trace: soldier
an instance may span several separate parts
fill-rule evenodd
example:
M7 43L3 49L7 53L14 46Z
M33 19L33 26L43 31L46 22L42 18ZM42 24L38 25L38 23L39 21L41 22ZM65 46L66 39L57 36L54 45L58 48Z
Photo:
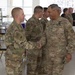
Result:
M63 10L63 14L61 16L69 20L69 21L73 26L73 19L71 13L70 13L68 8L64 8Z
M6 67L7 75L22 75L22 71L24 66L23 63L23 59L25 56L25 52L27 52L31 49L33 49L40 48L40 44L39 46L38 43L31 42L27 42L25 35L25 32L21 24L22 21L23 23L25 15L24 14L23 9L19 7L14 7L16 8L13 8L11 13L13 18L13 22L11 24L7 29L5 36L5 41L7 48L5 55L5 59Z
M74 16L72 15L73 13L73 8L71 7L69 7L69 12L70 16L72 19L71 18L72 24L73 25L74 20Z
M40 19L42 20L40 20L43 27L43 34L46 28L46 24L48 21L49 14L48 11L48 7L44 7L43 9L44 9L43 17ZM42 71L39 69L41 69L41 65L43 57L42 56L43 56L44 46L40 49L42 49L42 55L40 58L39 64L39 68L38 72Z
M43 35L43 27L39 19L40 18L43 16L43 8L40 6L36 6L34 9L34 13L32 17L26 22L26 30L25 28L26 32L26 37L28 41L35 42L35 43L39 41L40 40L41 40L41 43L43 41L42 45L44 45L45 41L43 40L40 39L44 39L46 38L42 37ZM27 69L27 75L36 75L38 72L39 68L38 67L39 63L38 63L42 53L41 54L42 50L40 49L41 50L35 49L34 49L30 52L31 53L27 55L28 60Z
M44 8L44 13L42 19L41 17L41 22L43 26L43 31L44 31L46 27L46 23L48 22L48 19L47 19L49 16L48 10L47 9L49 8L45 7Z
M72 54L75 48L75 34L73 28L72 30L72 26L70 22L66 19L62 17L60 17L60 10L58 5L56 4L51 4L48 8L49 15L51 20L49 20L51 21L47 23L46 32L45 30L46 34L47 42L44 48L43 58L42 62L41 66L42 65L39 75L62 75L62 72L65 64L69 62L70 62L70 61L72 58L71 54Z

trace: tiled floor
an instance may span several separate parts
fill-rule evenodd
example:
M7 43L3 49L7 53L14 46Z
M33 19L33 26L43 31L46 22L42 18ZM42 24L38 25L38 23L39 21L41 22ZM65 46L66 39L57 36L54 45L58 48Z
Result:
M6 75L5 66L5 59L4 54L3 54L0 60L0 75Z
M75 51L74 54L72 56L72 60L66 65L65 66L63 73L63 75L75 75ZM5 59L4 54L0 60L0 75L6 75L5 66ZM22 74L25 75L27 74Z
M75 75L75 51L72 56L72 60L67 64L65 66L64 70L64 74L62 75Z

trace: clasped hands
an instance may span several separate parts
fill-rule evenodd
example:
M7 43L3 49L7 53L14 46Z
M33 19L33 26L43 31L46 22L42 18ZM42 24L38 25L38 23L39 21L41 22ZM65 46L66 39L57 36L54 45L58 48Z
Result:
M72 56L69 52L66 56L66 61L69 62L71 61L72 57Z

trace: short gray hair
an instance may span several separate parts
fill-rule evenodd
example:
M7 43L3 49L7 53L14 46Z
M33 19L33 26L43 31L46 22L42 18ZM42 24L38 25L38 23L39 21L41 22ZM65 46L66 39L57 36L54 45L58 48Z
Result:
M53 9L56 9L57 11L61 11L61 7L60 7L56 4L52 4L47 7L49 7Z

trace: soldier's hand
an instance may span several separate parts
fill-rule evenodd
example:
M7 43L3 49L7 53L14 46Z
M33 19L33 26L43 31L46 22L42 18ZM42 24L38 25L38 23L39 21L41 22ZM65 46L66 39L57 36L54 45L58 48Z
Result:
M37 42L37 47L39 50L42 46L40 42Z
M72 56L69 52L66 56L66 61L69 62L71 61L72 57Z

